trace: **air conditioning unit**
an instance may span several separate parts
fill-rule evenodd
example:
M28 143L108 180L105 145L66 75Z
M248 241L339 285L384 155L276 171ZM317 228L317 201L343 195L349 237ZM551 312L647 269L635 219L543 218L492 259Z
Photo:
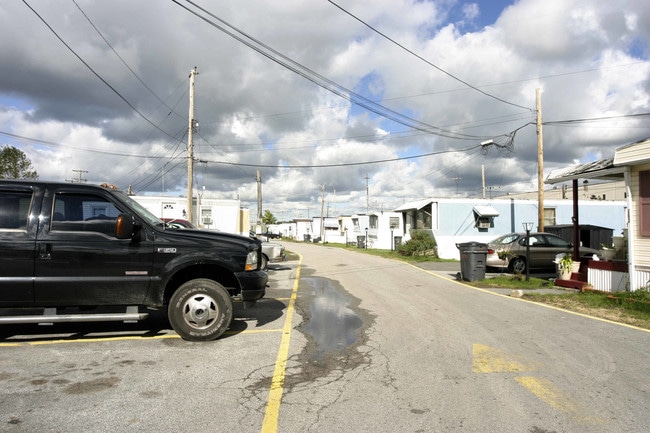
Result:
M478 228L485 229L491 228L490 227L490 222L479 222L478 224Z

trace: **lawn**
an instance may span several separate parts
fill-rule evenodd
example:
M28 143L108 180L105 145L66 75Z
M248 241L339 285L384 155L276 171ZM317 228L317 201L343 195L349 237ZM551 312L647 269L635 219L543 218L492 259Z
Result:
M467 283L482 288L505 288L527 290L522 298L535 302L543 303L568 310L646 329L650 329L650 290L639 290L635 292L620 292L610 293L588 290L583 292L569 291L565 294L534 293L536 289L553 288L552 281L531 277L529 282L519 276L505 275L476 282Z

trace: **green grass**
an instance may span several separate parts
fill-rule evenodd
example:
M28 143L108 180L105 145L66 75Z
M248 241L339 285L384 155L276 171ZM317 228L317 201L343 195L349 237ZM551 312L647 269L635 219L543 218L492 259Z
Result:
M554 287L553 283L549 280L532 277L529 277L529 281L526 281L525 276L505 274L497 277L488 278L476 283L475 285L486 288L506 288L513 289L530 290ZM472 281L467 284L472 284Z
M568 310L638 327L650 330L650 301L640 301L636 299L636 292L610 293L588 291L583 293L574 293L557 295L539 294L527 294L525 298L532 301L544 303Z
M481 281L468 283L482 288L506 288L514 290L526 290L524 298L531 301L543 303L572 311L621 323L632 325L646 329L650 329L650 291L640 290L633 292L623 292L609 293L590 290L583 292L571 291L560 294L537 293L532 290L553 287L553 283L547 280L531 277L528 283L523 276L504 275L498 277L485 279Z
M328 243L324 246L340 248L366 254L404 261L420 263L421 262L458 262L457 260L443 259L436 258L429 256L402 256L397 250L375 249L370 249L358 248L356 244L347 246L343 244L333 243Z

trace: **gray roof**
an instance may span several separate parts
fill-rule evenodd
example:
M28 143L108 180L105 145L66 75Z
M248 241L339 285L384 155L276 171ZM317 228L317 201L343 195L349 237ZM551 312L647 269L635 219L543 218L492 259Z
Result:
M563 182L576 179L590 179L613 180L623 180L625 167L614 167L614 158L599 160L582 164L571 166L567 168L554 171L547 176L545 183L552 184Z

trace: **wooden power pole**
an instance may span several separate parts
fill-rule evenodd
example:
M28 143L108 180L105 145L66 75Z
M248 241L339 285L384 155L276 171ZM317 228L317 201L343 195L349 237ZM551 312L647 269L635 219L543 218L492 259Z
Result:
M257 209L258 207L257 215L257 219L256 226L261 229L263 219L262 206L262 185L261 170L257 170L256 174L257 192Z
M188 202L187 207L187 220L194 223L193 218L193 164L194 160L193 153L193 133L195 124L194 113L194 89L195 75L199 75L196 66L191 71L189 76L190 80L189 103L189 113L188 136L188 163L187 198Z
M544 194L543 171L543 142L542 121L541 88L537 88L536 91L537 135L538 159L538 232L544 232Z
M320 222L321 224L320 231L320 242L323 243L325 242L324 235L324 226L325 228L324 221L324 202L325 184L321 184L322 194L321 214L321 218Z

